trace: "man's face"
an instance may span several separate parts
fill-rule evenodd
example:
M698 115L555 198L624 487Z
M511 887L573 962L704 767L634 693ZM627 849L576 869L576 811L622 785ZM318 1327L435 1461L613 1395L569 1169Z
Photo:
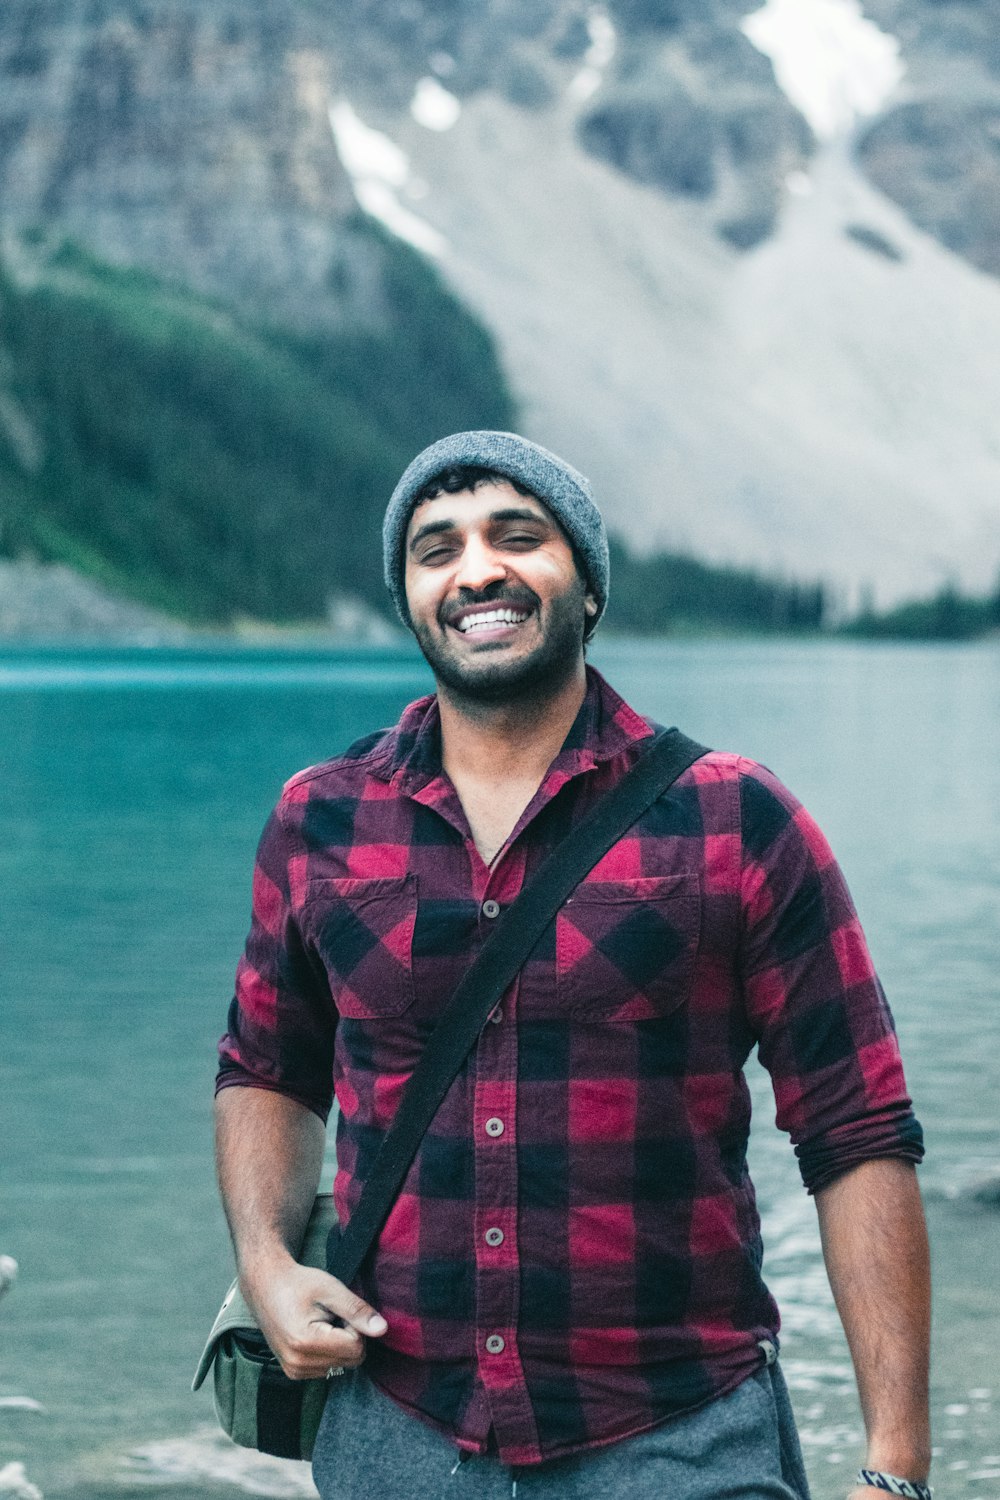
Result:
M473 491L443 494L414 508L406 535L405 583L407 602L417 640L439 683L466 700L495 704L560 688L579 668L585 624L597 607L578 571L571 546L555 518L542 503L504 483L481 484Z

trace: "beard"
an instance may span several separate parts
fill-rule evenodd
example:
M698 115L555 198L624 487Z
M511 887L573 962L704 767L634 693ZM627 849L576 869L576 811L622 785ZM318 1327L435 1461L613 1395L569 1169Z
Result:
M460 707L487 709L528 702L542 702L558 693L577 672L587 620L584 604L586 585L579 576L571 589L551 600L544 631L533 649L522 654L512 652L509 646L484 646L470 656L461 656L442 633L448 629L440 619L434 627L414 625L417 642L435 677L439 689ZM462 603L529 608L536 623L542 620L540 602L533 591L499 586L462 598Z

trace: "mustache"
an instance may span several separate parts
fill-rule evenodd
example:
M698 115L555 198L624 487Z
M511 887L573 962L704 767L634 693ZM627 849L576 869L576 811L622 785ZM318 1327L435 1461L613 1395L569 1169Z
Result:
M525 588L515 588L502 584L494 584L481 591L461 589L456 597L446 602L439 611L439 617L443 623L448 623L467 608L485 605L501 608L532 610L540 603L533 591Z

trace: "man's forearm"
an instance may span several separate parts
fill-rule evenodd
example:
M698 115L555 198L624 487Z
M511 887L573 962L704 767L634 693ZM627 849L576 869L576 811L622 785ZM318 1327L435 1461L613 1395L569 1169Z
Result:
M322 1121L309 1110L284 1096L270 1091L235 1086L221 1091L216 1100L216 1132L219 1184L234 1243L243 1291L257 1314L264 1335L287 1375L294 1379L317 1379L335 1368L358 1366L364 1358L366 1338L383 1336L388 1324L368 1303L324 1270L298 1264L295 1260L313 1204L324 1154L325 1130Z
M276 1264L286 1260L299 1248L317 1191L324 1153L325 1130L321 1120L310 1110L279 1093L248 1087L231 1087L221 1091L216 1100L216 1150L218 1174L223 1203L235 1249L240 1277L253 1300L254 1285Z
M833 1293L852 1354L868 1437L868 1466L921 1482L926 1477L931 1459L928 1405L930 1309L929 1252L923 1211L913 1166L897 1159L869 1161L842 1175L816 1194L824 1256Z

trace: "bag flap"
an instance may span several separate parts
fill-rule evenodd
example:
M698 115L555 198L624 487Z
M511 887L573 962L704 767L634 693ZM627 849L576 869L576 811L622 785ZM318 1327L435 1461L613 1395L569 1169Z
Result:
M220 1340L228 1333L235 1330L245 1330L259 1333L259 1323L239 1288L238 1280L234 1280L229 1289L213 1324L197 1367L191 1389L197 1391L204 1382L215 1359ZM331 1194L317 1195L307 1227L299 1258L301 1264L325 1269L327 1241L330 1231L338 1222Z

